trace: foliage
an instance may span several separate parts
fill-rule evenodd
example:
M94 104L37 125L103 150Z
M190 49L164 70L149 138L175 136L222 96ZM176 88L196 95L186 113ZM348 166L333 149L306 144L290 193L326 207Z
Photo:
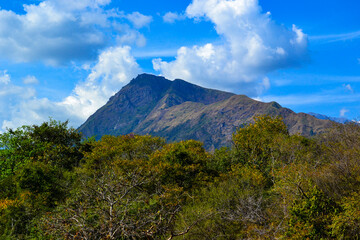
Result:
M42 219L42 225L48 235L54 238L61 238L63 235L70 239L76 238L97 239L142 238L152 238L165 234L171 227L173 222L169 221L179 210L178 206L181 193L179 189L168 189L164 188L160 189L156 192L147 192L147 185L156 181L149 175L143 176L140 169L132 169L131 174L123 172L118 163L114 163L101 170L101 176L97 178L93 178L87 173L79 172L80 180L79 178L78 188L73 189L71 196L66 203L58 208L51 214Z
M270 173L273 169L274 160L273 156L276 150L274 145L279 138L288 137L289 135L286 126L280 117L273 118L265 115L266 116L259 116L255 117L255 122L237 130L233 135L233 146L235 153L234 152L237 161L245 165L253 166L263 173L266 177L270 177Z
M45 122L39 126L35 125L31 126L24 126L15 130L9 129L6 133L0 134L0 179L1 179L14 174L20 168L30 162L40 161L70 170L72 167L77 166L82 157L81 148L83 147L81 134L77 133L75 129L67 127L68 122L58 122L54 120L50 120L49 122Z
M329 229L329 225L331 224L332 216L339 208L333 200L329 198L321 191L315 186L309 192L305 193L303 198L294 201L293 205L289 208L290 214L290 218L288 224L287 236L297 239L327 239L331 237Z
M31 232L35 224L36 219L43 214L61 203L66 196L67 188L70 184L68 177L72 169L78 165L83 156L82 150L90 143L82 141L81 135L74 129L67 127L67 122L59 122L51 120L40 125L24 126L15 130L10 129L6 132L0 135L0 189L4 189L0 194L0 201L2 205L0 217L0 236L3 238L22 239Z
M166 144L163 138L131 134L122 136L105 136L99 141L83 140L77 131L67 127L67 122L62 123L51 120L38 126L26 126L0 134L0 239L7 239L303 239L359 239L360 223L360 126L355 124L336 125L325 134L312 139L297 135L289 135L285 124L278 117L258 116L253 123L237 130L233 136L233 147L217 149L212 153L206 152L201 142L190 140Z
M360 239L360 196L358 192L356 192L345 198L341 202L341 207L343 211L333 217L333 221L330 227L332 231L333 236L337 237L339 239Z
M131 161L136 160L141 160L148 161L151 154L157 150L161 149L165 143L164 139L157 137L152 137L148 135L144 136L129 134L130 135L117 136L119 137L111 136L104 136L100 141L92 143L92 151L85 153L84 162L84 166L88 168L94 169L98 169L117 160L127 160Z
M85 155L84 164L75 171L78 177L71 195L66 203L58 208L51 214L42 220L42 225L48 235L57 238L64 236L68 238L105 239L133 238L153 238L163 235L172 228L176 215L180 210L180 204L183 198L182 188L162 186L156 170L149 160L150 155L162 147L164 143L163 139L147 136L127 135L118 137L105 136L102 141L94 143L92 152Z
M187 191L202 185L208 179L207 166L207 161L209 157L205 150L200 142L192 140L184 141L176 143L168 144L162 149L154 153L151 159L151 164L159 176L162 184L178 186Z
M266 194L263 194L266 186L266 180L258 170L246 166L236 165L230 172L208 186L198 190L189 205L185 207L182 213L182 218L177 227L181 229L185 228L186 223L196 223L191 231L186 238L193 239L237 239L250 238L255 236L257 232L260 232L269 227L266 222L268 217L266 211L264 211L269 203ZM260 235L265 239L265 234Z

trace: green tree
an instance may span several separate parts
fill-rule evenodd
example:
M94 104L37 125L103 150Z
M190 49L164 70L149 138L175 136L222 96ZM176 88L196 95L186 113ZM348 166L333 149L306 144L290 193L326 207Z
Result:
M320 190L315 186L309 192L303 193L303 198L295 200L292 205L289 209L290 214L290 218L288 222L288 226L286 234L289 237L293 239L327 239L331 238L331 231L330 226L332 219L333 215L339 210L339 206L330 198L328 197Z
M351 195L354 192L360 191L360 126L351 122L350 124L340 125L336 125L323 135L319 136L319 140L323 146L323 154L326 161L325 166L320 169L318 169L316 179L316 184L327 194L339 202L343 197Z
M342 199L341 203L341 207L343 210L333 217L331 227L332 232L332 236L337 239L360 239L360 194L356 192L349 196Z
M171 187L163 185L159 176L157 167L151 164L150 159L152 154L163 147L164 139L148 136L126 135L117 137L107 136L100 141L93 144L92 152L86 154L82 165L76 169L76 180L70 196L64 204L60 206L52 213L41 219L41 225L44 232L53 238L77 239L75 238L98 239L153 239L163 237L170 234L184 198L184 193L181 187Z
M212 176L208 168L209 154L205 150L202 143L194 140L190 140L186 141L182 141L177 143L166 144L161 150L157 151L151 156L150 163L156 172L160 176L162 184L167 185L173 185L181 187L186 191L191 191L191 189L201 186Z
M275 157L278 153L277 152L276 143L289 136L286 126L280 117L273 117L265 115L254 117L255 122L237 130L233 135L233 148L235 160L241 164L250 166L255 168L262 172L271 185L271 173L275 166Z
M186 239L231 239L272 238L271 232L273 231L268 218L267 208L271 202L266 191L266 180L263 175L259 170L238 164L234 166L227 174L223 174L220 178L206 186L196 189L179 215L180 217L176 228L179 232L191 225L191 228L186 236Z
M21 239L26 238L35 227L36 219L46 212L50 211L64 200L69 189L70 181L69 177L72 169L78 165L83 156L83 150L87 149L88 143L82 141L81 134L74 129L67 126L69 122L59 122L51 120L40 125L26 126L21 127L15 130L10 129L6 132L0 135L0 189L4 189L0 194L0 202L5 203L0 210L0 238Z
M20 168L28 162L40 161L52 164L69 170L73 167L78 165L83 156L81 149L85 147L83 143L81 134L79 133L73 128L68 128L68 122L58 122L54 120L50 120L49 122L45 122L40 125L26 126L21 127L15 130L10 129L6 132L0 135L0 179L15 174L16 170Z

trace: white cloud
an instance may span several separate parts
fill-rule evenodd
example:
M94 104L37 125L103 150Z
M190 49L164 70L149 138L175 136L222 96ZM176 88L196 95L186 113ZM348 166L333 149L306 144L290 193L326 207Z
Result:
M350 112L348 111L350 110L344 108L340 110L340 117L345 117L346 113Z
M14 128L27 124L38 124L46 120L50 117L60 120L70 120L70 124L76 127L83 123L87 118L108 101L108 99L118 91L141 71L140 67L130 53L131 48L126 46L124 47L112 47L103 51L99 56L97 63L91 67L91 72L85 81L77 84L70 96L66 97L63 101L57 102L51 101L46 98L37 98L35 89L28 87L21 87L12 85L10 81L10 77L4 70L2 75L7 75L9 79L8 83L0 82L0 102L5 102L8 104L0 104L0 115L3 120L1 129L5 130L7 127Z
M258 95L267 83L263 81L266 74L274 70L299 65L307 56L307 37L302 31L294 25L290 30L281 25L277 25L270 17L270 13L263 14L257 0L193 0L186 10L187 17L199 20L204 19L214 23L216 31L224 40L222 44L209 43L203 46L183 47L179 49L175 61L167 62L160 59L153 59L154 69L160 71L162 75L171 79L180 78L208 87L227 89L252 95Z
M134 43L139 47L142 47L146 45L146 39L143 34L142 34L138 31L133 29L127 24L116 24L116 30L123 34L118 36L117 37L117 41L119 45L130 45Z
M46 98L39 99L35 97L36 93L34 90L33 96L29 96L20 100L17 100L14 105L9 107L7 115L1 117L6 119L2 123L2 130L6 130L8 128L16 128L23 125L40 124L45 121L46 121L51 117L58 120L67 120L68 118L64 113L65 109L60 107L55 103ZM22 90L27 90L30 88L22 88ZM14 97L18 97L20 95L14 95Z
M23 83L26 84L39 84L39 80L34 76L29 75L27 76L23 79Z
M354 93L354 90L350 84L343 84L343 87L348 91L351 93Z
M145 37L137 30L146 26L152 21L152 17L136 12L129 15L114 9L104 10L111 0L83 0L79 1L67 0L45 0L36 4L24 5L24 15L0 9L0 58L21 62L35 62L40 61L52 65L58 65L70 63L76 65L76 60L94 60L98 57L96 64L89 64L90 61L80 62L81 68L91 72L86 80L77 84L72 93L61 101L53 101L47 98L39 98L36 91L31 85L40 83L35 76L29 75L22 79L23 86L19 86L12 83L10 74L5 70L0 71L0 129L4 130L8 127L14 128L26 124L37 124L47 120L50 116L56 119L63 120L69 119L72 126L78 126L100 107L117 91L141 71L139 66L130 52L131 48L123 45L132 45L143 46L147 43ZM117 46L108 47L115 42Z
M4 84L7 85L10 81L10 76L7 72L7 70L2 70L4 71L0 71L0 84Z
M186 15L182 14L179 14L175 12L167 12L163 17L163 21L167 23L175 23L173 22L178 21L186 19Z
M11 81L11 76L7 72L7 70L2 70L0 73L0 113L1 119L10 119L13 113L19 111L18 104L22 102L26 102L27 100L32 99L35 95L35 89L28 87L27 88L14 85ZM24 119L27 119L27 116L24 116Z
M357 59L358 63L359 65L360 63L360 58Z
M270 88L271 84L270 85L270 81L268 77L265 77L263 80L263 86L264 86L266 90Z
M95 9L108 4L112 1L110 0L85 0L77 1L69 0L65 0L57 1L52 0L48 1L53 3L55 7L61 8L65 10L83 10L87 8Z
M143 27L147 26L152 22L153 18L151 16L147 16L142 14L138 12L134 12L132 13L127 15L126 18L133 24L135 28L139 29Z
M22 62L41 61L51 65L65 64L73 60L95 60L100 50L104 49L110 45L113 38L108 33L112 31L114 22L122 22L126 19L133 22L134 26L139 27L146 25L152 18L138 13L134 13L127 16L119 13L115 9L104 10L104 7L112 1L110 0L83 0L79 1L67 0L45 0L38 4L24 5L25 14L18 14L12 11L0 10L0 54L1 58L10 59L17 62ZM121 32L120 35L126 34L126 32ZM132 40L136 41L136 35Z
M351 40L355 39L360 38L360 31L357 31L348 33L333 34L323 35L313 36L309 36L309 39L312 41L321 41L327 43L331 43L335 42Z
M77 118L83 121L108 101L108 99L118 91L134 77L141 72L140 68L130 53L130 47L117 47L115 48L111 48L103 52L99 57L97 64L92 69L86 81L77 85L74 90L72 95L68 97L60 104L66 107L71 114L77 116Z

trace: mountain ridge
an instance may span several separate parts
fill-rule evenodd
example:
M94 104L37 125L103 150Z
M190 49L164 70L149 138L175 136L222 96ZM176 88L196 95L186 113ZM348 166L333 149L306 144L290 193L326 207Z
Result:
M230 145L232 133L239 127L252 121L254 116L264 114L283 117L285 123L288 127L291 134L299 133L308 136L314 135L322 132L331 125L331 121L318 119L305 113L296 113L289 109L281 107L279 103L273 102L265 103L254 100L246 96L217 90L204 88L180 79L171 81L161 77L148 74L140 74L118 92L102 107L91 116L78 129L87 137L95 135L99 138L103 135L119 135L131 133L148 134L164 137L169 141L175 141L193 139L202 141L207 149L212 150L219 147Z
M339 123L344 124L352 122L352 121L344 117L333 117L322 114L311 112L308 113L308 114L313 116L319 119L326 120L328 120Z

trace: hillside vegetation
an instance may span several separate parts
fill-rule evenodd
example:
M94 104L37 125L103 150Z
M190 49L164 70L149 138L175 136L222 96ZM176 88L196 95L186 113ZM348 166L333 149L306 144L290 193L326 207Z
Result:
M204 150L203 143L194 140L166 143L164 139L147 135L104 136L98 141L91 139L84 141L79 133L64 123L51 120L40 125L27 126L14 130L10 129L0 136L0 239L7 239L304 239L360 239L360 126L353 124L335 125L325 133L313 138L290 134L281 118L263 115L232 133L232 147L219 149L211 153Z

